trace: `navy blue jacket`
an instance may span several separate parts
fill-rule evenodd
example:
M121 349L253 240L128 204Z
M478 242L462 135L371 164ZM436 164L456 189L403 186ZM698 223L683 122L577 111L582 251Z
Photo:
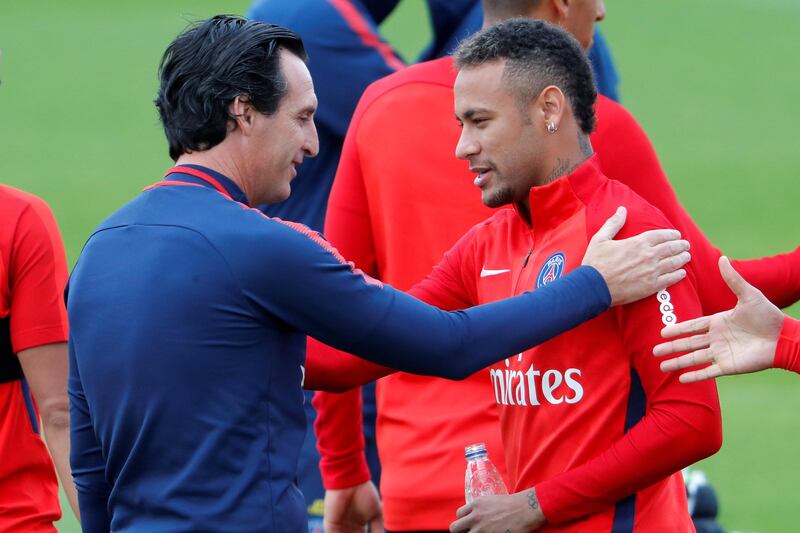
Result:
M594 269L585 266L536 292L459 312L442 312L364 275L347 263L320 236L303 226L280 222L246 206L244 194L232 181L208 169L177 167L164 184L145 191L102 223L87 241L68 286L72 468L79 496L84 531L178 532L183 531L299 532L307 529L303 497L294 484L298 451L305 431L302 384L307 333L335 347L407 372L461 379L498 360L543 341L604 311L611 302L603 279Z

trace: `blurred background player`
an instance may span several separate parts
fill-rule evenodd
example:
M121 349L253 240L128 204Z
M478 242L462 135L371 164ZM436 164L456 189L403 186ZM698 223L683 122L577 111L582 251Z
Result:
M375 83L366 91L354 115L331 196L326 224L326 236L361 268L402 289L408 289L425 276L463 231L492 213L477 201L472 183L474 175L451 155L460 133L452 117L452 86L456 76L450 58L415 65ZM502 456L495 409L486 392L487 381L476 376L458 384L397 374L382 379L378 386L378 440L383 469L381 487L386 528L392 530L447 530L454 509L462 503L463 444L484 440L497 464ZM711 245L677 201L646 135L628 112L601 95L597 103L598 128L590 139L605 175L623 182L659 209L692 241L693 265L704 274L698 290L706 313L727 308L731 298L721 277L712 275L720 252ZM357 452L358 416L345 414L356 406L357 393L339 395L317 394L314 402L320 409L318 426L323 469L329 500L349 502L374 511L380 505L369 498L370 490L362 485L368 478ZM484 1L487 24L515 16L543 19L567 27L585 48L591 44L595 21L606 16L603 3L595 1ZM800 296L800 248L790 255L737 263L775 302L786 306ZM347 507L339 503L333 506L347 513Z
M480 29L483 24L483 8L480 0L428 0L434 33L432 42L421 54L418 61L426 61L452 54L460 42ZM610 49L599 27L595 27L593 41L588 53L597 89L599 93L615 101L620 101L619 89L620 77L614 64Z
M63 294L67 276L66 257L56 222L48 206L39 198L8 186L0 185L0 406L0 527L0 531L55 532L53 523L61 517L55 466L71 505L77 516L77 499L69 465L69 404L67 396L67 321ZM48 440L46 448L40 430Z

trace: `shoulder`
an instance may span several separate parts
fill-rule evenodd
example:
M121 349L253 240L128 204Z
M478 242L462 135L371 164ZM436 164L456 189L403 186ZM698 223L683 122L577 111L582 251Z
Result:
M413 86L437 86L452 90L456 75L452 59L450 57L446 57L409 66L376 81L370 84L365 91L358 106L362 111L375 102L380 100L388 95L394 95Z
M5 226L25 225L33 229L38 229L47 234L54 235L59 234L54 215L46 202L33 194L5 185L0 185L0 223Z
M303 40L306 47L314 49L323 49L321 36L349 34L355 33L352 22L359 22L373 25L374 22L365 11L360 10L355 3L347 1L282 0L255 0L248 11L248 18L264 22L276 24L287 27L298 33Z
M598 139L614 137L618 137L627 133L632 129L641 130L641 128L636 120L630 112L622 105L602 95L598 95L595 109L597 121L597 127L592 136L593 144Z
M625 207L627 211L626 223L617 235L617 239L627 238L652 229L673 229L674 227L660 210L645 200L625 184L615 180L607 179L587 202L587 230L590 235L594 234L607 219L621 206Z

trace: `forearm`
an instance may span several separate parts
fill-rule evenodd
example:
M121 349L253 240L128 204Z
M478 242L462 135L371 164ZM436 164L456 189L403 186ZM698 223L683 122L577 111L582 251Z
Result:
M58 418L54 421L50 415L43 414L43 429L46 443L54 462L56 470L70 505L76 517L80 520L77 492L74 484L69 463L70 446L69 437L68 410L62 414L54 415Z
M731 261L735 269L747 282L759 289L772 303L781 308L788 307L800 299L800 247L796 247L795 251L757 259Z
M317 412L314 428L317 439L317 448L320 454L320 470L324 487L329 490L350 488L369 480L370 474L364 453L365 444L362 426L362 392L360 388L340 394L333 394L325 392L316 393L312 403Z
M800 374L800 321L787 316L784 319L782 330L781 330L775 355L774 366L795 372Z
M613 505L618 501L647 487L716 452L721 444L721 422L718 408L701 402L675 410L670 408L653 410L633 429L596 457L577 467L537 485L536 490L543 511L549 522L559 523L594 513Z
M419 302L399 312L389 312L382 324L363 339L361 345L351 351L380 364L410 373L456 379L463 379L507 356L539 344L596 316L608 308L611 298L600 273L591 268L581 267L553 283L535 291L515 297L453 313L424 313Z

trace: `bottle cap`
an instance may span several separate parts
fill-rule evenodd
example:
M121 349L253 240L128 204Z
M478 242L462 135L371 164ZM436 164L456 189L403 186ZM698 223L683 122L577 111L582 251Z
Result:
M484 443L477 443L465 446L465 455L466 459L470 459L481 456L486 456L487 452L486 447Z

